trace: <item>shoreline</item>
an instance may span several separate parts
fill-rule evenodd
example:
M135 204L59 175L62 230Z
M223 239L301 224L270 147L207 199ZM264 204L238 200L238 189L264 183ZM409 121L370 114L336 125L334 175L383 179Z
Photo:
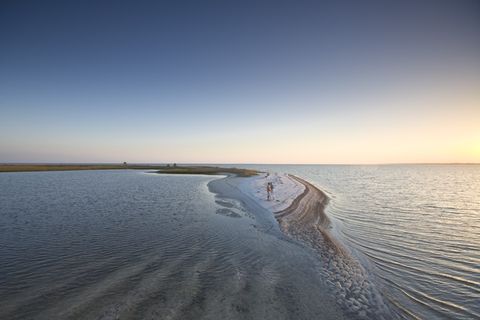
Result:
M305 187L304 192L295 198L293 202L286 209L277 211L273 213L282 231L286 234L304 242L318 245L319 241L323 241L322 245L324 245L329 249L334 250L335 254L350 255L344 247L329 231L332 226L329 218L324 211L330 200L324 192L305 180L289 173L288 176Z
M288 176L304 186L305 190L301 195L297 196L288 208L273 213L279 224L282 231L293 238L306 244L317 252L323 260L323 265L330 278L328 282L332 287L337 298L337 303L346 309L349 316L362 319L387 319L394 316L384 301L382 295L370 280L368 274L359 261L355 259L343 244L330 233L331 222L325 212L325 208L329 202L328 196L314 185L299 177L289 174Z
M316 227L319 231L330 226L330 220L324 211L325 208L329 201L328 197L325 193L308 182L300 178L290 174L288 176L304 186L304 192L295 198L293 202L285 209L274 212L275 217L287 234L290 227L289 222L294 223L300 222L304 225L310 225ZM296 215L300 215L300 217L296 217Z
M230 167L205 166L197 165L179 165L173 164L171 167L169 164L165 165L146 165L122 163L124 164L0 164L0 173L29 172L69 171L94 170L153 170L159 174L199 174L208 175L231 174L243 177L247 177L256 175L261 172L255 170Z
M282 235L297 241L301 244L313 250L321 261L322 268L326 275L325 280L337 303L345 312L349 319L389 319L397 317L385 303L382 295L371 280L366 270L344 245L331 234L330 230L332 226L330 219L324 211L330 200L325 193L307 181L294 175L277 174L271 175L268 172L265 176L261 175L247 178L241 178L244 182L229 183L230 178L226 178L226 183L231 185L245 196L240 197L231 192L225 196L233 197L245 202L245 197L254 202L263 211L256 211L261 215L269 214ZM269 178L280 182L275 189L275 201L266 201L263 188ZM277 203L281 204L279 210L275 210ZM294 183L285 187L289 180ZM215 193L223 194L216 188ZM248 207L252 208L252 204L248 203ZM279 194L281 199L276 199Z
M355 317L348 316L348 312L337 301L326 278L326 273L315 252L290 236L286 233L282 231L270 208L265 205L267 203L272 205L273 201L261 203L258 197L259 193L246 193L246 183L265 178L261 175L247 178L230 175L228 176L211 180L207 185L210 192L215 195L215 201L220 207L224 207L224 202L231 202L232 200L240 206L242 211L250 213L245 216L251 221L247 222L257 235L254 239L274 239L280 243L275 249L288 249L278 254L287 259L293 255L303 256L306 260L290 261L293 265L298 264L303 264L303 267L299 269L295 268L289 269L293 276L302 278L302 280L312 284L321 285L315 291L311 291L309 295L309 302L316 306L312 310L317 308L317 316L321 315L321 319L330 319L334 320L347 319L355 319ZM309 274L315 278L304 277L305 274ZM230 208L231 204L226 208ZM314 286L309 288L312 290ZM310 261L305 264L305 261Z

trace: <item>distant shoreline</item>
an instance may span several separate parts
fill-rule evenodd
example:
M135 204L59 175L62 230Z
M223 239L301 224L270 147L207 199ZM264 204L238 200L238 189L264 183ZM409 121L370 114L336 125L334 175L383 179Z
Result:
M163 165L149 165L127 164L0 164L0 172L30 172L53 171L68 171L91 170L119 170L123 169L144 170L153 170L160 174L204 174L208 175L227 174L232 174L244 177L252 176L258 174L259 171L251 169L227 168L208 166L197 166Z
M228 168L219 167L203 166L170 166L166 166L157 171L158 174L197 174L212 175L231 174L242 177L246 177L255 176L261 172L256 170L250 169Z

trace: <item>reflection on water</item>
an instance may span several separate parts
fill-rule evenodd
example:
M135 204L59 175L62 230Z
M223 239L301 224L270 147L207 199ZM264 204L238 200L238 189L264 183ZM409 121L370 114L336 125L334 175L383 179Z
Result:
M91 172L6 173L0 175L0 319L36 319L147 318L314 319L324 315L330 298L324 291L323 274L317 257L309 251L279 234L272 219L255 217L235 201L213 197L206 185L214 177L162 176L131 171L95 171ZM413 166L254 166L261 169L294 173L312 182L328 193L331 199L327 212L333 220L337 234L370 272L386 296L406 318L439 319L447 318L466 319L480 318L480 166Z
M266 170L290 172L305 178L330 194L331 200L326 212L336 221L338 234L377 279L385 294L402 312L406 318L441 319L446 318L463 319L480 318L480 165L393 165L389 166L258 166Z
M325 289L324 279L318 258L306 249L282 236L273 226L273 218L257 218L233 200L215 198L206 185L215 177L195 176L164 176L124 170L116 171L41 172L37 173L8 173L0 175L0 302L0 319L151 319L314 319L321 315L326 318L335 318L336 307Z

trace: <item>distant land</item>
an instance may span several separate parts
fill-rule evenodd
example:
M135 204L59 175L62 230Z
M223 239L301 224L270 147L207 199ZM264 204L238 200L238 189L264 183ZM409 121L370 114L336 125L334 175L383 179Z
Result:
M157 173L176 174L204 174L208 175L223 174L227 173L245 177L256 175L258 171L250 169L228 168L209 166L188 166L172 164L164 165L156 165L134 164L122 163L124 164L0 164L0 172L25 172L48 171L65 171L88 170L109 170L128 169L151 170L156 170Z

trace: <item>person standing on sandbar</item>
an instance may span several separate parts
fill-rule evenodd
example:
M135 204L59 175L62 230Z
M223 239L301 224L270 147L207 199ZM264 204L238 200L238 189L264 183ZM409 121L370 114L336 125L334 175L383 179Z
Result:
M267 189L267 201L270 201L273 197L273 186L272 182L268 182L266 187Z

